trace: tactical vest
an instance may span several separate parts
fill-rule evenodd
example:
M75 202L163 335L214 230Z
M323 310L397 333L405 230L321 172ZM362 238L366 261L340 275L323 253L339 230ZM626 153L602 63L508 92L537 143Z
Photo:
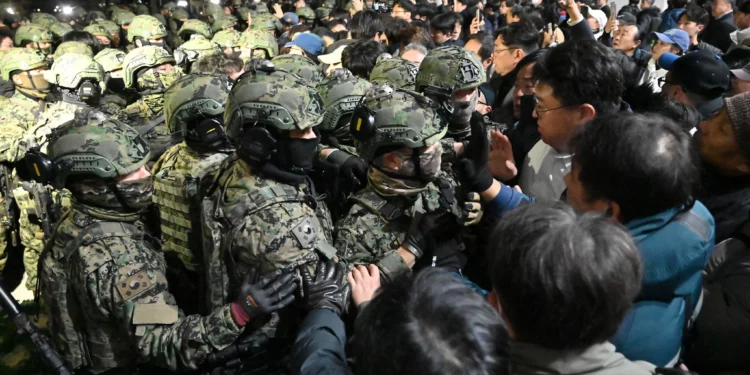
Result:
M427 189L418 196L415 202L405 203L403 199L393 199L389 200L376 193L374 189L370 188L365 189L361 193L351 196L349 199L351 203L355 203L367 209L387 222L396 220L405 216L412 217L415 211L425 211L429 212L441 209L451 212L460 217L462 211L458 208L453 191L453 187L447 179L438 178L432 183L427 185Z
M228 155L221 153L216 153L202 159L188 170L181 170L174 168L165 168L156 173L154 177L154 190L153 201L159 206L161 222L162 242L162 249L166 252L175 252L181 261L188 270L195 271L202 270L202 264L203 260L199 250L201 246L199 228L200 207L199 190L201 182L207 174L218 166Z
M77 294L82 292L73 288L75 275L87 275L95 271L105 263L112 260L111 254L107 253L87 254L77 251L82 247L107 238L116 237L127 237L145 241L143 230L132 224L120 222L96 222L83 226L68 215L85 215L74 212L66 215L60 222L56 230L54 239L46 245L44 254L40 260L43 266L39 275L44 298L50 313L50 330L54 345L69 366L74 369L82 368L103 369L119 367L134 366L137 359L137 351L117 349L113 343L121 339L122 332L106 322L89 322L85 321ZM70 261L75 257L82 257L85 269L78 269L77 262ZM59 252L49 251L54 247L63 250Z
M295 236L303 243L313 244L315 241L315 249L327 259L334 259L337 250L329 244L317 240L316 236L308 236L306 229L318 235L322 231L331 229L322 227L330 225L330 217L323 203L318 203L315 197L307 194L301 189L288 185L267 186L256 190L249 191L237 202L230 205L225 204L226 180L222 183L221 175L229 169L236 161L236 154L224 161L212 187L208 191L201 204L201 219L204 255L208 287L207 294L208 312L229 302L234 285L239 282L240 273L234 260L230 247L243 221L258 212L278 204L294 202L306 204L316 210L317 220L310 220L306 227L299 225L293 230Z

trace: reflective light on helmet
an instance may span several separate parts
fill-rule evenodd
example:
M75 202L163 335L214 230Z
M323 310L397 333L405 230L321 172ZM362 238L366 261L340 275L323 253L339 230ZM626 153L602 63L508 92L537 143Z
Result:
M213 4L219 4L220 2L220 0L211 0L209 1Z
M64 5L62 8L62 13L67 15L72 14L73 8L70 6Z
M181 0L177 2L177 6L180 7L187 7L188 4L187 1L183 0Z
M15 12L12 8L8 7L7 9L6 7L6 12L9 14L14 15L15 13Z

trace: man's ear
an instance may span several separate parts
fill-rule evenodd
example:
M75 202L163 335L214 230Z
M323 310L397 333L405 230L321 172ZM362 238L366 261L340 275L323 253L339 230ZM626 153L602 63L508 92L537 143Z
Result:
M20 86L22 84L22 80L19 74L16 74L12 76L12 82L16 85Z
M620 207L618 203L613 201L610 201L610 205L607 211L607 216L608 216L616 220L621 223L622 223L622 216Z
M701 24L697 25L696 29L698 30L698 33L702 32L704 30L705 26L706 25L699 25Z
M483 61L482 63L485 70L489 69L489 68L493 63L494 62L493 57L489 57L489 58Z
M526 56L526 54L521 48L517 48L517 49L512 50L513 56L516 63L518 62Z
M593 120L596 115L596 109L590 104L587 103L579 106L579 123L582 124L588 123L589 121Z

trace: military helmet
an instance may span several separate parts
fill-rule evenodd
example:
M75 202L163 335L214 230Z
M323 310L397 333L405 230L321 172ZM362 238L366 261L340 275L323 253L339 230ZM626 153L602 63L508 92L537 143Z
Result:
M147 143L135 129L121 122L111 119L89 117L72 121L61 126L50 136L47 151L49 159L54 163L56 171L53 186L60 188L64 187L68 178L75 176L94 176L104 179L111 179L127 175L138 170L149 161L150 151Z
M253 49L263 49L267 54L267 58L273 58L277 56L279 52L277 43L274 37L268 32L261 30L247 30L240 35L239 42L240 47L246 50L243 54L249 57Z
M461 47L455 46L446 46L434 49L425 57L418 71L415 84L416 90L421 93L433 92L445 96L450 96L455 91L476 88L486 81L486 73L481 63L474 54Z
M253 17L252 21L248 29L255 30L274 30L280 28L280 23L274 16L269 13L259 13ZM246 21L249 14L244 16Z
M104 28L109 33L109 37L112 38L117 35L119 35L121 28L114 21L106 20L96 20L94 24L98 25Z
M185 41L189 40L191 35L196 34L201 35L207 39L211 40L213 34L209 25L202 21L194 19L187 19L182 26L178 31L178 35L181 39Z
M194 35L191 39L182 44L176 49L174 54L177 65L182 65L185 61L194 62L201 58L221 53L221 51L216 44L211 41L206 39L199 35Z
M90 47L84 43L75 41L68 41L60 44L55 51L53 55L53 59L56 60L62 56L68 54L79 54L87 56L93 58L94 54Z
M122 51L117 49L111 48L105 48L94 56L94 60L101 65L105 73L108 73L123 68L123 64L126 54Z
M190 19L189 18L189 14L185 9L181 8L177 8L171 12L171 17L176 20Z
M22 41L41 42L53 42L54 37L52 33L46 27L35 24L24 24L19 27L16 31L14 38L14 42L17 46L21 46Z
M112 14L112 21L121 26L125 25L129 25L132 23L136 16L135 14L129 11L120 9L116 11Z
M106 20L107 18L103 11L96 10L95 10L88 12L87 19L91 22L98 20Z
M50 31L57 40L62 39L63 36L69 32L73 31L74 30L72 26L70 24L62 22L57 22L57 23L50 25L49 28Z
M87 14L86 10L83 7L79 6L74 6L72 9L72 13L76 20L77 19L84 20Z
M240 46L240 41L241 33L233 29L231 29L218 31L211 40L222 48L231 48Z
M104 71L101 65L94 61L92 57L85 55L74 53L67 53L55 59L51 69L44 72L44 78L51 83L60 87L71 89L76 89L84 79L92 79L100 82L104 82Z
M369 77L370 82L380 85L387 84L395 88L401 88L410 90L414 90L416 77L419 67L415 64L409 61L399 58L389 58L379 57Z
M324 73L321 68L306 56L288 54L275 57L271 60L277 69L286 71L299 76L307 81L312 85L316 85L322 82L325 77Z
M319 125L323 117L322 101L316 89L298 76L282 71L277 70L269 72L258 71L246 73L234 86L227 101L224 122L228 137L236 146L241 141L246 126L264 125L280 131L286 131L311 128Z
M306 18L308 20L314 20L315 18L315 11L311 10L313 9L309 7L304 7L297 9L296 12L295 12L297 16Z
M217 4L210 3L206 5L206 14L213 17L213 18L217 19L225 16L223 8L218 4Z
M224 16L226 17L221 17L216 19L211 26L213 33L217 33L226 29L231 28L236 24L236 20L232 17L228 17Z
M216 74L191 74L182 77L173 83L164 95L164 111L166 123L170 133L180 132L182 136L197 140L205 139L206 134L196 134L195 124L199 120L210 118L223 118L225 107L232 85L230 80L226 75ZM204 129L209 132L212 129Z
M355 77L350 73L346 75L335 75L322 84L319 89L325 111L323 122L321 124L321 131L331 132L342 144L353 145L353 140L349 131L348 125L354 110L360 102L363 96L368 92L372 85L369 81Z
M68 23L75 21L76 17L73 13L72 8L68 9L64 7L62 11L55 14L55 16L59 22L63 22Z
M36 24L44 27L48 27L54 24L59 22L57 18L53 15L46 13L36 12L30 14L30 19L33 24Z
M134 13L138 15L146 15L150 14L150 12L148 8L149 7L144 4L135 4L134 9Z
M169 52L162 48L157 46L143 46L130 51L125 57L123 64L123 78L126 87L131 88L135 86L138 71L142 69L154 67L164 64L175 64L175 59Z
M324 3L319 6L315 11L315 18L318 19L323 19L329 17L331 12L331 7Z
M171 1L162 5L162 9L165 9L169 11L170 13L174 11L177 7L176 3L175 3Z
M357 153L364 160L373 160L377 155L378 149L391 146L414 148L428 147L436 143L445 136L448 129L446 125L438 114L436 103L426 97L410 91L396 90L386 85L374 85L354 112L351 119L350 128L352 135L357 141Z
M161 38L165 38L167 35L167 31L164 25L154 17L149 15L141 15L134 17L127 31L127 40L132 43L138 37L145 40L149 40Z
M48 67L48 63L44 55L37 51L25 48L10 48L0 61L0 73L5 81L10 81L10 76L12 72L18 70L23 71L27 71L39 68L44 68Z
M101 36L106 37L110 39L112 37L109 31L101 25L97 24L92 24L84 28L84 32L85 31L95 36Z

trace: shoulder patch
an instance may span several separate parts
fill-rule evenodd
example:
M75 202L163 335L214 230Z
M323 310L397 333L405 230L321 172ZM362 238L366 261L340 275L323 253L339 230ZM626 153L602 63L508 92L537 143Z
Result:
M313 222L311 217L307 216L308 217L304 217L300 223L292 229L294 235L300 243L303 248L307 248L314 243L317 237L317 232L316 227Z
M152 284L145 269L138 272L128 277L117 282L117 288L124 300L127 301L141 294L151 288Z

